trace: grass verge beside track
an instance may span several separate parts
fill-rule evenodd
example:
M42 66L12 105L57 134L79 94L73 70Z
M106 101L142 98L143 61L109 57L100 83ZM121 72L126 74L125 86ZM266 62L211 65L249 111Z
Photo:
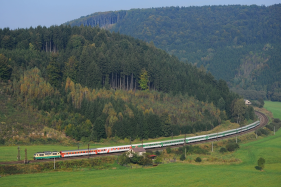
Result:
M110 170L90 170L87 168L72 172L53 172L34 174L16 175L8 176L0 178L0 182L1 186L54 186L65 186L69 185L74 186L156 186L240 186L280 186L281 180L281 131L279 130L275 135L270 136L251 142L240 145L241 149L232 154L243 162L236 164L222 164L215 165L205 162L198 164L189 164L187 161L160 165L153 168L148 168L130 169L113 164ZM261 157L265 158L265 168L263 172L255 169L257 165L257 160Z

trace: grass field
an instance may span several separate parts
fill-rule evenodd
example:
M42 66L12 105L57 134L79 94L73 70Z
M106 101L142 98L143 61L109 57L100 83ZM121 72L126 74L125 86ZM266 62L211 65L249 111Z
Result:
M242 163L236 164L218 164L214 165L203 161L201 164L190 164L187 162L180 162L160 165L153 168L148 168L130 169L114 165L108 170L90 170L86 168L82 170L70 172L53 172L34 174L16 175L8 176L0 178L0 182L1 186L57 186L65 186L69 185L74 186L280 186L281 180L281 131L279 130L275 136L270 136L251 142L240 145L240 149L233 155L242 161ZM255 170L259 157L265 158L266 162L264 171Z
M263 101L265 102L264 108L265 108L273 113L274 118L279 118L281 121L281 102Z

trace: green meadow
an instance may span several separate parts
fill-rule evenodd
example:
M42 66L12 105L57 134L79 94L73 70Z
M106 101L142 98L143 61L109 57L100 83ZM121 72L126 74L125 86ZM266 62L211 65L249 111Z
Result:
M258 140L240 145L240 149L232 154L242 162L231 164L218 163L214 164L204 161L198 164L186 162L188 161L158 165L157 167L131 169L114 164L110 169L104 170L92 170L87 168L66 172L51 172L32 174L28 174L5 176L0 178L0 186L65 186L69 185L74 186L280 186L281 180L281 130L275 134ZM264 171L260 171L256 169L257 161L262 156L266 161Z
M265 108L270 111L271 111L274 117L274 118L278 118L281 119L281 102L280 102L264 101L265 104L264 107Z

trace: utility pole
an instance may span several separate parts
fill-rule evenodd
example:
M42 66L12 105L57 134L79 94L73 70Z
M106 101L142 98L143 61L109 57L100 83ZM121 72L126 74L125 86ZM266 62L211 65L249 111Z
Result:
M184 143L185 151L185 159L186 157L186 133L185 135Z
M218 131L217 133L217 142L218 140Z
M27 154L27 149L25 149L25 158L24 163L27 164L28 163Z
M257 129L256 131L256 140L257 138Z
M19 162L20 160L20 147L18 145L18 155L17 158Z

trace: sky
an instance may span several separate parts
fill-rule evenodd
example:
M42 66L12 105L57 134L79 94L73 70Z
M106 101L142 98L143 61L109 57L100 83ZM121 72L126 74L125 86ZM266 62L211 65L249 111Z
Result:
M178 6L186 6L184 7L193 6L216 5L252 5L252 4L268 6L281 3L281 0L198 0L194 1L186 0L0 0L0 28L4 28L8 27L11 29L35 27L39 25L49 27L52 25L60 25L66 22L97 12L124 10L128 10L134 8L148 8L155 7Z

